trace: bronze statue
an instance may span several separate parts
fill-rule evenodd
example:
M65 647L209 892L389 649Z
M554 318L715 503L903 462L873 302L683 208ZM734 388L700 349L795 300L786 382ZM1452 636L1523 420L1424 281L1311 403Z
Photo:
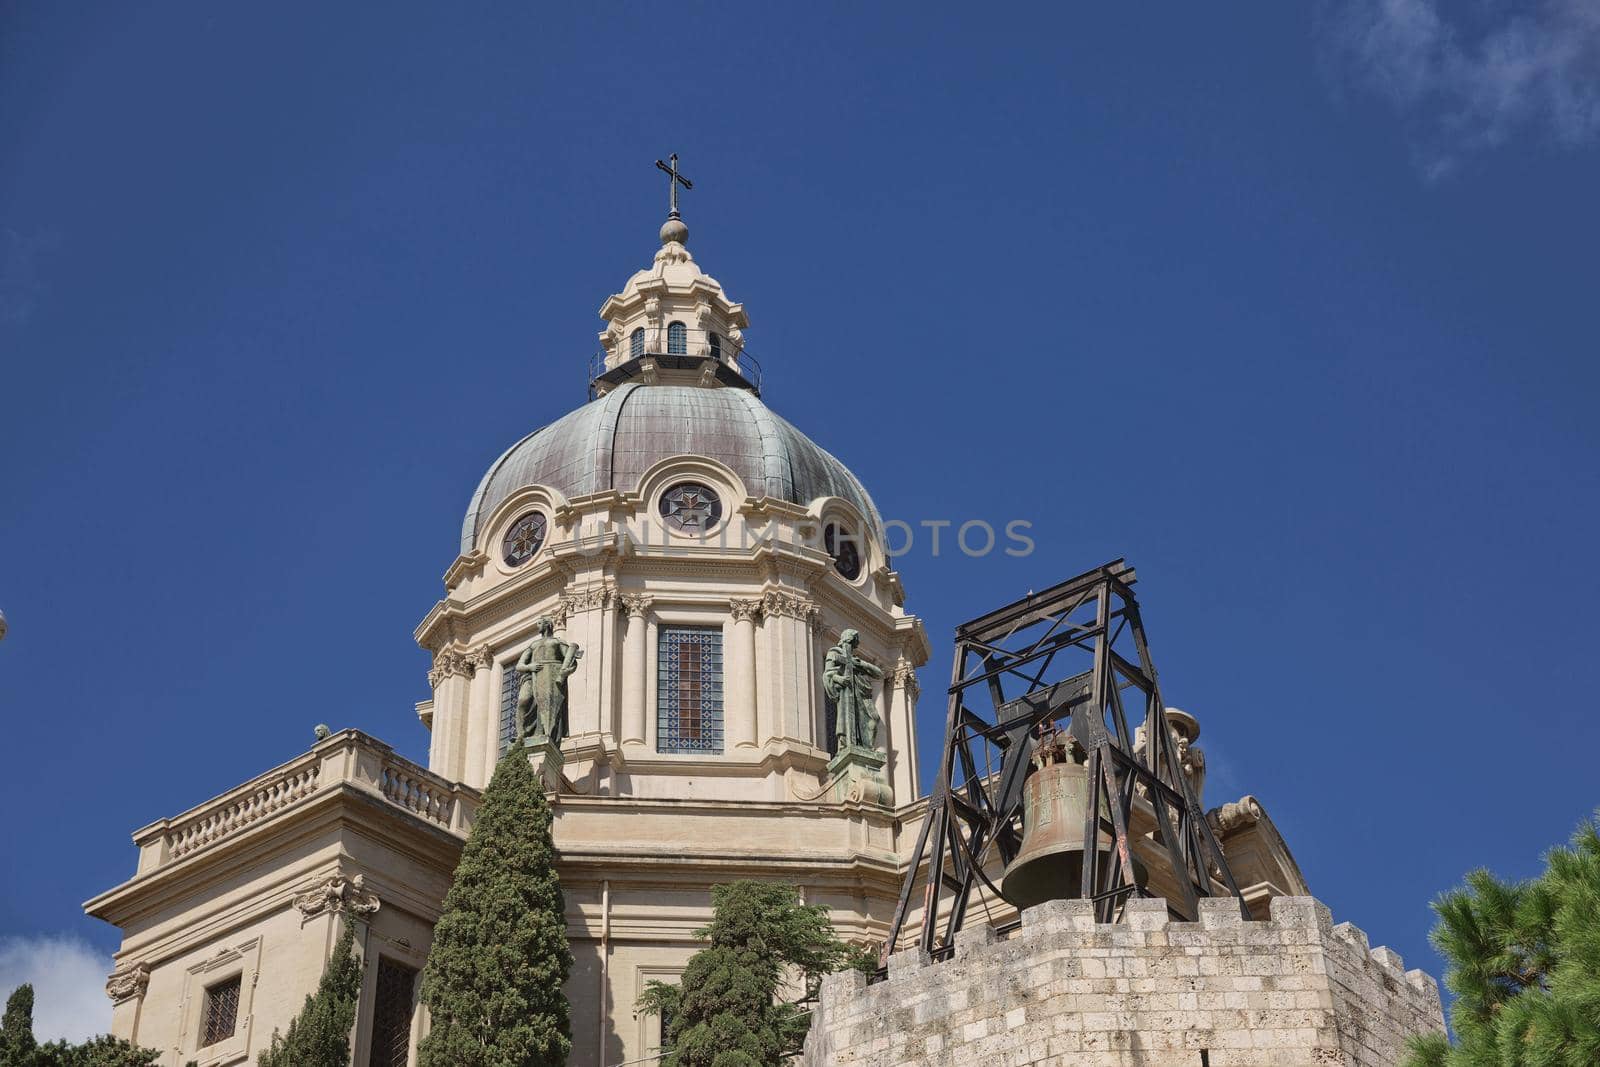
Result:
M582 651L577 645L553 636L554 624L549 617L541 617L534 625L539 636L524 650L514 669L523 676L517 702L515 729L518 742L559 745L567 730L567 679L574 673ZM533 736L527 736L530 709L537 712Z
M839 643L827 652L823 676L824 690L836 705L835 731L838 751L842 752L851 746L877 750L880 721L872 700L873 679L884 677L881 669L859 658L855 653L861 639L855 629L846 629L841 633Z

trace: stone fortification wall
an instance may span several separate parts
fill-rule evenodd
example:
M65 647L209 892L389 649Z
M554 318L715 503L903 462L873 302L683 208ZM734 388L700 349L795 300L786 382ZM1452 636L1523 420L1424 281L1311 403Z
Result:
M1274 898L1269 921L1244 921L1233 899L1202 900L1199 923L1171 922L1163 899L1131 899L1119 924L1097 924L1086 901L1051 901L1024 912L1021 928L1002 941L988 925L960 931L952 960L931 963L913 950L891 957L887 980L871 985L857 972L827 978L806 1047L804 1067L970 1067L1313 1067L1392 1067L1402 1059L1408 1035L1444 1029L1437 983L1421 970L1404 971L1400 957L1386 948L1369 949L1366 935L1349 924L1334 925L1327 909L1309 896Z

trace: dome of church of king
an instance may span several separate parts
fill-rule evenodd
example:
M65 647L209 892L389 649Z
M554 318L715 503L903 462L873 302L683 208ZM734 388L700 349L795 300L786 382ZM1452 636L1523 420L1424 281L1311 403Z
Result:
M844 499L860 512L875 537L883 538L882 520L861 482L837 459L771 410L750 390L629 382L527 436L502 455L485 474L468 508L462 530L461 552L471 553L480 527L503 501L525 487L543 484L570 497L607 490L636 490L642 475L660 460L680 455L705 456L732 468L753 496L777 498L804 506L824 495Z

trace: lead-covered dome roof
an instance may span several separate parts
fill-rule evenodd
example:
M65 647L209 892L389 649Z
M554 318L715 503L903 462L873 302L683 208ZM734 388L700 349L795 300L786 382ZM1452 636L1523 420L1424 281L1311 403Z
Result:
M468 508L462 530L461 553L471 553L481 525L504 500L525 487L542 484L571 497L607 490L634 491L642 475L658 461L679 455L704 456L722 463L739 475L750 493L805 505L824 495L838 497L855 506L881 541L882 521L862 483L837 459L768 408L751 390L737 388L709 388L687 385L626 383L522 439L497 460L484 476Z

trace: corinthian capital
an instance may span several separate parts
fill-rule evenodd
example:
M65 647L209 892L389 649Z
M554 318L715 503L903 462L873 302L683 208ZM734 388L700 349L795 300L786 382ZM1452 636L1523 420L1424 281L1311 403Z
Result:
M758 599L751 600L743 599L731 599L729 603L731 616L737 622L754 621L757 615L762 609L762 601Z
M459 648L450 647L441 650L435 654L433 666L428 675L430 686L436 689L445 678L456 675L470 677L473 669L471 659L468 654Z
M653 598L643 594L623 594L619 599L627 616L635 618L642 618L647 615L653 602Z
M587 588L562 597L560 614L565 618L573 614L607 606L612 603L616 595L616 588L608 583Z
M765 615L787 617L803 620L811 620L816 614L815 605L807 598L798 594L775 590L764 594L761 603L761 610Z
M920 694L920 687L914 669L907 663L902 662L896 666L893 677L893 685L905 689L909 703L915 704Z

